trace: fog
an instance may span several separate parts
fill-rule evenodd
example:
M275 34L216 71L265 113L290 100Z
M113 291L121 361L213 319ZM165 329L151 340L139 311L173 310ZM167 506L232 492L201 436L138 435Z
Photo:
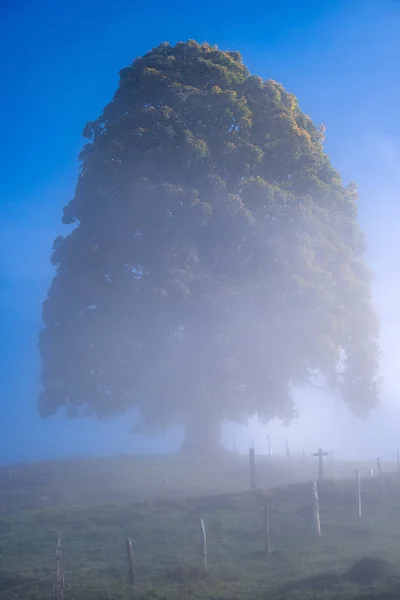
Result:
M300 415L287 427L274 420L265 427L254 421L247 427L227 425L224 431L224 444L231 449L234 441L240 451L246 452L253 439L257 451L266 452L266 434L270 435L275 453L283 453L286 438L293 452L313 452L320 446L341 456L393 456L400 445L398 433L400 421L400 386L398 375L400 324L400 250L399 238L400 138L398 115L398 86L394 69L391 74L387 63L398 67L399 49L395 42L398 30L399 13L387 3L380 3L377 11L370 9L363 18L357 14L342 16L330 33L329 44L321 49L321 63L312 63L315 72L308 67L309 49L297 58L298 36L291 33L286 46L280 44L274 53L271 49L259 51L256 43L245 42L237 48L243 51L244 62L265 77L273 76L299 97L300 106L317 122L322 121L327 125L326 149L334 166L342 173L345 183L354 180L359 184L360 221L367 238L367 260L374 274L373 294L376 310L381 321L381 373L384 378L380 406L365 421L353 417L341 401L317 390L304 388L296 391L294 397ZM1 332L9 341L2 354L3 377L2 391L6 417L0 421L0 462L78 455L99 455L123 452L171 452L179 447L182 432L174 431L164 438L133 437L129 433L131 417L100 424L91 420L69 421L59 417L44 423L38 418L36 406L39 364L37 349L37 335L41 325L41 304L53 275L48 259L53 239L61 232L60 218L62 206L72 197L76 178L76 157L81 145L80 131L85 119L92 118L109 98L115 82L113 73L102 91L103 95L76 117L74 135L61 170L56 170L46 183L23 193L18 204L11 193L2 206L3 233L0 242L0 270L4 284L0 291L2 315ZM312 29L314 43L318 43L325 30L323 21ZM18 445L10 441L16 427L21 436ZM122 56L117 56L115 68L121 67ZM334 63L342 61L339 71L334 69ZM367 62L369 70L361 72ZM265 56L271 63L265 67ZM342 75L348 87L343 87Z
M373 288L374 304L381 323L381 374L383 378L381 393L381 406L375 410L364 420L354 417L340 400L312 388L297 390L294 395L300 418L294 420L288 428L275 420L265 427L255 422L244 432L237 428L232 432L226 432L226 443L230 444L234 436L243 451L254 438L256 445L265 452L267 447L266 438L267 433L273 438L277 453L284 453L285 438L289 440L293 451L315 451L321 445L343 457L360 457L369 458L379 455L394 458L400 443L399 437L400 417L400 386L398 377L400 362L400 251L399 234L400 212L399 198L400 180L400 144L386 131L374 131L365 123L364 136L358 140L352 140L341 156L347 167L351 155L359 157L353 161L353 167L361 170L356 178L360 185L360 220L367 239L367 259L374 275Z
M4 92L0 97L2 142L0 216L0 598L164 598L298 598L399 598L400 424L400 76L400 0L308 0L304 2L204 3L85 3L42 1L3 4L0 22ZM380 404L362 420L340 399L322 388L336 366L346 399L360 412L376 400L376 327L368 305L363 268L352 259L359 241L353 219L354 201L366 243L365 264L372 271L372 305L380 321ZM251 74L269 82L263 87L254 77L242 84L237 51ZM323 148L345 187L354 183L343 196L319 145L324 136ZM288 382L305 380L308 374L319 384L294 388L287 394ZM220 441L220 419L225 413L245 423L223 422ZM269 415L297 415L286 423ZM59 239L75 230L68 242Z
M341 157L332 156L332 162L340 168L340 157L348 172L352 172L360 185L360 219L368 243L367 260L374 274L373 291L374 303L381 322L381 373L384 379L382 386L381 405L365 420L354 417L340 399L311 388L303 388L295 391L294 396L299 415L288 427L276 420L265 426L252 419L248 427L226 424L223 436L225 447L233 449L233 439L239 451L246 453L253 439L257 451L264 454L267 450L266 434L270 435L274 453L283 454L286 438L289 442L292 452L312 452L321 446L336 453L338 457L372 458L378 454L383 457L393 458L400 443L398 436L400 420L400 385L398 379L400 320L400 249L397 230L400 219L398 196L400 173L400 146L387 134L366 131L365 137L352 142ZM16 400L9 411L10 418L20 427L22 443L10 448L8 434L3 435L0 456L1 462L43 458L87 455L92 456L125 452L164 453L178 450L182 433L178 428L165 437L133 437L129 432L131 416L106 423L98 423L86 419L79 421L65 420L62 416L42 423L37 415L33 390L38 390L36 337L40 324L40 305L53 272L47 258L52 240L59 230L57 206L52 209L52 222L35 228L32 234L36 257L35 263L27 263L19 242L30 232L32 223L46 223L44 216L51 198L56 195L66 198L72 191L71 182L74 176L70 175L41 193L41 206L35 214L27 212L25 222L14 223L12 215L7 222L7 233L2 239L3 273L7 273L18 291L23 284L30 294L16 293L10 289L14 311L34 312L34 319L29 322L28 339L21 330L24 343L20 345L33 359L26 363L24 380L26 396ZM353 169L348 163L350 153L358 157ZM9 302L7 295L3 292L3 306ZM23 399L29 397L29 407Z

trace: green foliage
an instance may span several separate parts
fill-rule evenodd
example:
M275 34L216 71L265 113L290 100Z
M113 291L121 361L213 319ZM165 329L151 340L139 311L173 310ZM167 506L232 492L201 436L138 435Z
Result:
M193 421L198 428L202 414L216 422L225 419L242 421L255 414L265 421L276 416L288 420L295 414L290 392L294 386L308 383L320 372L357 414L366 414L378 400L378 325L371 305L370 276L363 262L364 241L357 222L356 186L345 187L323 150L324 127L318 127L300 110L296 98L275 81L250 76L237 52L223 52L209 45L191 41L173 46L162 44L121 71L119 89L99 119L86 125L84 134L89 141L80 155L82 165L75 196L64 210L64 223L77 225L72 234L56 240L52 259L57 271L43 308L44 329L39 342L43 361L40 409L44 417L64 408L69 416L86 413L101 418L136 410L142 415L141 427L153 430Z

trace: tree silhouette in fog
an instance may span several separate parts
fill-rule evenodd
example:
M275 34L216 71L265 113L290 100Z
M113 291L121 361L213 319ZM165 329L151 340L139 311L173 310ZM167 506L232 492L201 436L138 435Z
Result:
M63 223L76 226L70 235L56 238L51 259L57 271L43 307L44 328L40 337L43 389L39 402L41 414L46 417L64 408L68 416L85 414L103 418L133 412L140 415L137 426L143 432L163 431L178 423L186 426L185 452L210 452L218 449L221 424L227 420L242 422L255 415L265 422L276 416L287 421L296 413L290 391L320 375L328 388L338 393L356 414L365 415L378 402L378 326L371 302L370 275L363 260L364 240L357 222L357 193L355 184L345 187L323 150L324 127L317 127L299 108L297 100L278 83L250 75L238 52L223 52L210 45L191 41L174 45L162 44L120 71L120 83L114 97L97 120L86 125L84 135L89 140L80 154L81 169L74 197L64 209Z

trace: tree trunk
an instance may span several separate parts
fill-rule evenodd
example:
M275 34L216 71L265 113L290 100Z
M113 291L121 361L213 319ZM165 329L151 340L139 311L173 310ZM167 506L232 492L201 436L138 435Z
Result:
M185 437L181 449L181 453L188 455L199 456L208 456L220 454L223 450L221 443L221 434L222 424L220 419L214 415L196 415L196 417L189 420L186 427Z

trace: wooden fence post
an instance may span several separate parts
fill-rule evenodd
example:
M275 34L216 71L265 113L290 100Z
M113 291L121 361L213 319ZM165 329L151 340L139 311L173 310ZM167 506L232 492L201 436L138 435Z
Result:
M265 552L268 557L272 556L271 555L270 534L270 526L269 507L265 505L264 516L264 523L265 545Z
M377 458L377 467L380 479L382 495L386 495L386 487L383 473L382 469L381 460L380 458Z
M315 453L312 455L318 457L318 464L319 466L318 477L321 482L324 478L324 476L323 457L328 455L328 453L327 452L323 452L321 448L319 448L317 453Z
M136 579L135 575L134 562L132 542L129 538L126 541L126 551L128 567L128 577L129 585L133 587L135 584L135 579Z
M290 449L287 438L285 441L285 449L286 457L290 465L292 464L291 453Z
M361 492L360 477L359 470L357 467L355 470L357 488L357 492L358 512L358 517L362 519L362 511L361 496Z
M238 450L237 449L235 437L233 437L233 445L234 453L237 454L238 454Z
M319 503L317 483L316 480L313 484L312 495L313 515L314 531L317 538L321 537L321 529L320 518Z
M207 569L207 540L206 531L203 519L201 519L200 522L201 527L202 531L203 541L203 559L204 571L208 570Z
M62 560L62 542L61 537L58 537L56 551L56 600L64 600L65 583L64 576Z
M250 448L249 451L249 457L250 479L250 486L251 490L255 490L257 486L256 474L255 459L255 455L254 448Z

